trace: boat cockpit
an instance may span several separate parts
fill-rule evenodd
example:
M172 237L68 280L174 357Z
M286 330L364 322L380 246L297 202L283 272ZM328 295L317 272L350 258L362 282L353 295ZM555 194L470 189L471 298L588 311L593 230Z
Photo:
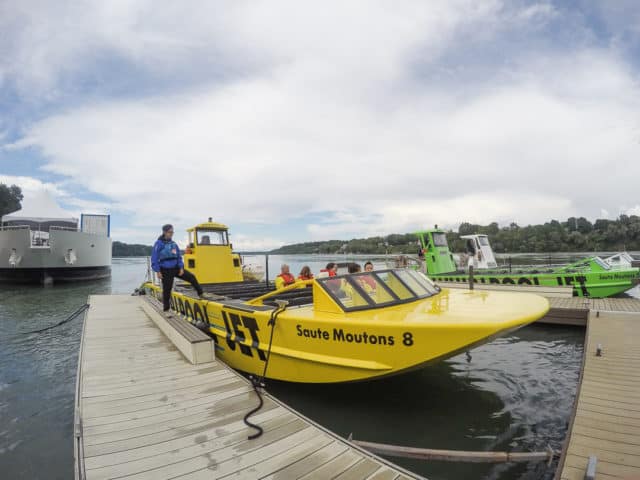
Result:
M426 298L438 293L441 289L420 272L408 269L394 269L359 273L341 276L317 279L317 282L341 309L346 312L392 306Z
M247 309L270 309L276 307L278 301L287 301L289 306L312 306L317 310L339 313L366 310L403 304L430 297L440 292L440 288L420 272L408 269L390 269L342 275L297 282L279 290L274 290L273 285L262 282L231 282L202 285L210 299L224 304L231 303L235 307L242 303ZM189 287L178 285L175 289L186 296L194 296L193 290Z

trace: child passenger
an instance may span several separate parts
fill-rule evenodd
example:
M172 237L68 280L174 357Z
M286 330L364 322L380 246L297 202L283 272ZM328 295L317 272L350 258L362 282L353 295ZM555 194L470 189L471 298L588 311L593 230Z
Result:
M298 279L299 280L310 280L314 278L314 277L309 266L303 266L299 274Z

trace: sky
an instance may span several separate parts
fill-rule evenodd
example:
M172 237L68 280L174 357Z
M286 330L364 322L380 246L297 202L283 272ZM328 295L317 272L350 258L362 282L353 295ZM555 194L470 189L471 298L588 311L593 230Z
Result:
M634 0L550 1L450 0L317 2L244 0L167 2L146 0L82 1L0 0L0 182L21 185L26 198L42 189L50 190L62 207L74 213L111 213L114 240L151 244L163 223L172 222L178 232L209 217L229 225L236 249L263 250L294 242L404 233L435 224L455 228L461 221L531 224L578 215L590 218L614 218L622 213L640 214L640 4Z

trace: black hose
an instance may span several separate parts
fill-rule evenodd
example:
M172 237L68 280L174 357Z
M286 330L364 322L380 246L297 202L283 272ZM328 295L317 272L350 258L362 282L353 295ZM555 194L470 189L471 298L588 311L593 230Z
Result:
M89 308L90 304L84 304L75 311L65 319L53 325L44 328L31 331L23 332L19 332L19 334L29 334L40 333L57 327L69 322L83 312Z
M257 432L248 436L248 440L252 440L257 438L261 436L264 432L262 427L249 421L249 417L251 416L260 410L264 404L260 388L264 386L256 377L252 376L251 375L250 379L255 392L258 397L259 401L259 405L247 413L244 417L244 423L251 428L257 430Z
M287 308L288 302L284 301L279 301L278 307L272 313L268 324L271 328L270 338L263 373L261 379L250 375L250 379L255 392L259 400L259 405L246 414L243 420L246 425L258 431L257 432L248 436L249 441L260 437L264 432L263 428L249 421L249 417L251 416L260 410L264 404L264 401L260 389L266 387L264 382L270 357L275 325L277 316Z

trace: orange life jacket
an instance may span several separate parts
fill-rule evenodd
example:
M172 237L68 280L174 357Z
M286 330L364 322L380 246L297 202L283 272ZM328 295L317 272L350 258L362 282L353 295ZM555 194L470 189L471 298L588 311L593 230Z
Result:
M308 275L310 276L306 276L300 275L298 278L298 280L307 281L305 280L310 280L314 278L313 274Z
M330 278L337 275L335 271L333 270L322 269L321 272L326 272Z
M290 285L294 283L295 283L295 277L290 273L285 274L281 273L281 274L277 276L280 277L284 280L284 285Z

